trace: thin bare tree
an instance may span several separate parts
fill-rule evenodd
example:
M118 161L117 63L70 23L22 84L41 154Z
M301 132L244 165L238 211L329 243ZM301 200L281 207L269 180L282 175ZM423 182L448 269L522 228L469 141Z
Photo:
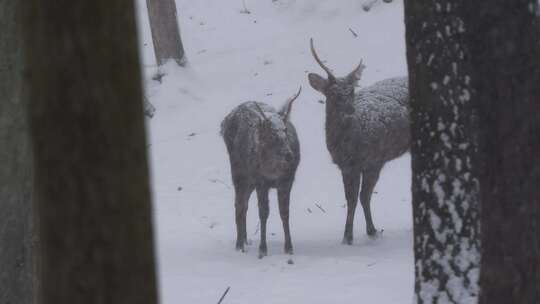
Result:
M178 65L183 66L185 63L185 54L177 20L177 14L175 0L146 0L153 42L156 61L158 65L162 65L170 59L174 59Z

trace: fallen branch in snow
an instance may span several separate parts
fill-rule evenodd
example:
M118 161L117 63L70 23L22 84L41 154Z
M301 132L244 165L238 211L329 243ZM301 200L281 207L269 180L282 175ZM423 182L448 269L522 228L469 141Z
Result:
M349 31L350 31L356 39L358 36L358 34L353 30L351 30L353 29L349 27Z
M218 183L222 184L228 188L229 189L231 189L231 187L226 183L221 180L216 178L217 179L209 179L210 182L214 183Z
M223 303L222 302L223 300L227 294L230 289L230 287L227 287L227 288L219 300L217 304Z
M369 0L363 4L362 5L363 10L367 12L368 11L373 7L376 5L379 0Z
M316 202L315 204L319 209L325 213L327 212L318 204Z

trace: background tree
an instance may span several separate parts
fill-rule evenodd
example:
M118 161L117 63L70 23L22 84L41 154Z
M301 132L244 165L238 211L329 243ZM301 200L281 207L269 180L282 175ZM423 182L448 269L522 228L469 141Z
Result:
M24 15L24 30L25 62L28 68L28 90L30 122L34 158L35 202L38 211L41 243L42 279L41 304L125 303L134 304L138 303L151 304L157 302L151 217L140 72L133 1L86 0L64 0L50 1L30 0L21 2Z
M28 127L26 115L26 101L22 95L22 80L23 58L21 50L21 29L16 12L21 1L16 0L2 0L0 4L0 71L0 303L13 303L28 304L33 303L34 299L33 291L34 287L33 280L34 276L32 256L34 244L32 218L32 206L31 202L32 194L32 160Z
M470 79L477 92L473 100L478 109L480 132L479 150L481 163L480 185L482 202L482 266L480 278L481 294L479 303L488 304L509 303L524 304L540 303L540 166L538 162L540 154L540 22L537 0L520 0L510 1L497 0L488 2L469 1L463 14L466 21L467 42L472 52Z
M473 110L471 99L474 92L470 90L470 76L469 51L464 40L463 22L460 16L464 9L463 1L439 0L405 0L405 11L407 50L411 101L412 141L412 191L414 226L415 280L416 303L476 303L478 295L479 249L479 213L477 172L472 158L475 151L473 140Z
M174 59L178 65L183 66L185 62L185 55L177 21L177 14L175 0L146 0L155 54L157 64L162 65L170 59Z

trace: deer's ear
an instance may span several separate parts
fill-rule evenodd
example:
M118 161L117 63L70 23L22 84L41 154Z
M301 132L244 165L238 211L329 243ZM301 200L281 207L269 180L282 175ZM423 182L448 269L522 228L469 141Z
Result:
M312 87L316 90L320 92L324 92L328 86L329 82L328 80L319 75L314 73L310 73L308 76L309 82Z
M349 83L355 84L361 79L364 69L365 71L366 66L364 65L362 60L361 60L358 66L346 77L349 81Z

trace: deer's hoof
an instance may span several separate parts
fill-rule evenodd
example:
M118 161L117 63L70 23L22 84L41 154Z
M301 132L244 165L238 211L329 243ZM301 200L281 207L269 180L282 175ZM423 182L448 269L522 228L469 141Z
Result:
M293 253L293 248L291 244L287 245L286 246L285 244L284 249L285 254L289 254L292 255Z
M266 256L268 255L266 246L262 247L263 246L259 247L259 251L258 258L261 259Z
M353 243L353 237L351 236L345 236L342 241L342 244L345 245L352 245Z
M383 229L379 230L373 229L372 230L368 230L367 234L370 239L376 239L382 236L384 230Z
M244 247L244 242L242 241L238 242L237 240L236 245L236 250L238 251L245 252Z

